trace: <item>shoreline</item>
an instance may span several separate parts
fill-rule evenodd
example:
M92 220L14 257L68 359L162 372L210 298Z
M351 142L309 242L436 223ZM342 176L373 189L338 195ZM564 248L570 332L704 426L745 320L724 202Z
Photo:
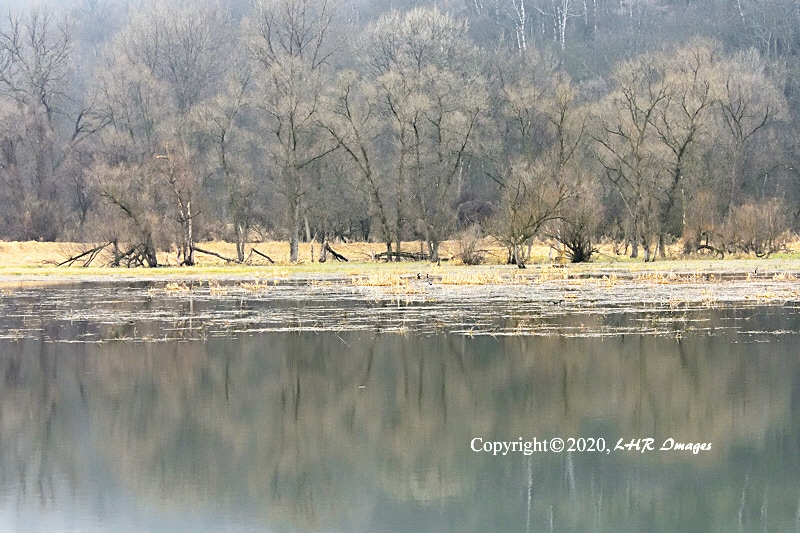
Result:
M600 261L589 263L558 265L547 263L528 264L524 270L512 265L482 265L472 266L450 263L409 262L393 263L369 262L334 263L306 263L294 265L219 265L184 267L171 266L151 268L56 266L0 266L0 286L19 282L34 283L76 282L191 281L215 280L220 281L272 280L301 281L328 280L349 280L360 277L383 277L400 279L420 277L457 286L460 280L466 285L519 283L558 279L571 280L610 277L621 279L645 279L649 277L661 283L695 281L736 281L775 280L800 281L800 259L667 259L650 263L627 261Z
M783 254L767 258L681 258L674 249L671 257L647 263L624 256L611 255L604 245L595 262L556 264L549 258L552 248L545 244L537 244L532 251L532 258L524 270L496 261L505 251L489 240L482 244L489 260L486 264L473 266L461 264L455 257L456 243L449 241L441 246L451 260L443 261L439 265L425 261L381 262L371 261L369 256L381 247L375 243L343 243L334 245L337 250L351 258L351 262L312 262L312 245L318 253L319 243L305 243L301 248L301 258L307 258L296 264L259 262L252 264L227 263L211 256L203 256L197 267L163 266L155 268L95 266L55 266L57 262L83 245L72 243L0 242L0 287L7 288L22 284L28 285L79 282L165 282L172 281L195 282L211 281L229 283L248 281L320 282L377 285L388 285L413 281L418 278L449 285L505 285L561 279L568 280L609 278L652 281L659 284L713 281L794 281L800 278L800 256ZM278 260L288 253L288 245L280 241L248 245L257 246ZM201 245L228 257L235 246L231 243L215 242ZM403 250L419 250L420 244L404 243ZM101 257L96 264L103 265Z

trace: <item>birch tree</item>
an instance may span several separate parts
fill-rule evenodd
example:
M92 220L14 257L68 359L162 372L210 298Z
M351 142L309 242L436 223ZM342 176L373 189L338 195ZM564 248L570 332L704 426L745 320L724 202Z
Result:
M568 23L571 19L583 16L586 16L587 7L584 1L572 0L537 0L536 4L536 10L543 16L547 17L551 20L552 28L553 41L557 43L559 47L563 52L566 48Z

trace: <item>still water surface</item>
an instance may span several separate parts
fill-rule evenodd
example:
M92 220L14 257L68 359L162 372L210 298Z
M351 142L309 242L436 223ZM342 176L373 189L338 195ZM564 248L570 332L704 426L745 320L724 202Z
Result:
M294 301L279 292L255 297L208 290L199 297L163 292L149 284L84 285L5 290L0 310L0 531L331 531L527 532L532 531L800 531L800 312L794 305L643 310L550 313L551 303L519 314L521 303L438 300L423 302L358 302L335 291L329 298ZM541 441L558 437L603 439L607 452L543 452L500 455L472 450L487 441ZM712 444L708 452L659 451L665 441ZM618 440L654 438L653 451L613 450ZM465 335L469 320L495 334Z

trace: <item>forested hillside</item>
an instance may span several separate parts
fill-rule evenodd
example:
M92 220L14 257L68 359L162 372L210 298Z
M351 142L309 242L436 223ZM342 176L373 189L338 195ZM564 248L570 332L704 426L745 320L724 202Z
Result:
M118 263L157 266L159 250L176 250L184 264L192 264L195 240L222 239L237 243L239 261L245 260L245 242L261 239L289 240L293 262L301 241L370 240L393 252L402 240L424 240L434 261L442 240L488 234L508 246L510 260L523 263L527 245L534 237L559 240L574 260L587 260L600 238L614 241L620 252L652 261L679 239L687 253L776 253L800 224L800 62L800 0L448 0L438 1L301 0L207 1L80 0L31 8L12 4L0 22L0 240L66 240L113 243Z

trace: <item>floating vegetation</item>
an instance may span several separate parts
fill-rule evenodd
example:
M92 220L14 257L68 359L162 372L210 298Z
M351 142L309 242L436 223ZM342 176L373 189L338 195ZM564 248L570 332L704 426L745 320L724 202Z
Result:
M485 271L483 272L468 272L464 273L458 272L452 272L442 275L438 283L445 285L485 285L489 284L496 285L523 284L528 283L528 279L520 275L508 275L494 271Z
M40 286L5 287L0 307L0 338L10 340L41 338L49 342L80 339L86 342L151 342L167 340L196 341L223 336L275 331L360 331L431 334L549 336L609 336L633 334L680 336L680 331L702 331L709 314L727 310L758 309L773 305L797 310L800 289L792 273L763 273L746 280L747 273L713 274L650 271L585 273L545 266L538 271L453 270L353 272L346 276L275 277L201 277L183 279L106 281Z
M164 291L177 292L186 292L190 290L190 287L185 284L187 283L181 282L171 282L166 284L163 288Z

